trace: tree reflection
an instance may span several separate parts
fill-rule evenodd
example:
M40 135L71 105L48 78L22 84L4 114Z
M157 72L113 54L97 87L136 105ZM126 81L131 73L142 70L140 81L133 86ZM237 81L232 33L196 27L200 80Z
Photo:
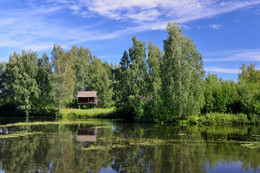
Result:
M192 127L158 126L146 124L131 124L123 123L113 124L110 122L111 129L107 123L104 127L102 123L90 125L48 125L25 127L19 127L19 130L38 131L42 131L42 134L20 137L16 138L0 139L0 169L9 172L85 172L87 171L94 172L109 168L117 172L207 172L207 165L213 168L221 161L222 163L237 162L242 162L242 168L245 170L252 168L256 171L259 170L260 161L259 152L259 147L248 147L241 145L241 142L254 142L259 144L259 138L253 136L259 133L259 127L221 128L199 127ZM8 131L12 134L12 129ZM83 144L88 141L88 145Z

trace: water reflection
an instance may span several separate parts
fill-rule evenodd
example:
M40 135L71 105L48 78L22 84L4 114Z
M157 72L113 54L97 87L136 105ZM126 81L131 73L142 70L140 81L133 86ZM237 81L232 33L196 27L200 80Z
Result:
M107 121L95 120L95 122L87 123L80 123L72 125L67 124L53 125L21 126L18 128L9 128L9 132L13 134L13 130L27 130L30 132L42 132L44 133L13 138L0 139L0 169L9 172L97 172L103 171L114 172L229 172L227 171L238 172L247 171L252 172L259 171L260 161L259 127L236 127L232 128L224 127L217 128L207 127L189 127L159 126L148 124L113 123L112 121Z
M89 144L89 142L97 142L97 135L98 129L93 127L94 128L79 128L77 132L77 141L81 142L85 145L83 146L88 146Z
M0 135L4 135L8 134L8 128L0 128Z

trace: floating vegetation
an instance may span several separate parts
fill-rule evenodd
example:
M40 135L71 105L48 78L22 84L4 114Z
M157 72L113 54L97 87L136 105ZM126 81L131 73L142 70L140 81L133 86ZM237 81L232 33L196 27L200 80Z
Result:
M252 135L252 138L257 139L255 140L260 141L260 135Z
M92 146L85 148L87 147L82 147L82 150L87 150L85 151L94 150L106 150L107 148L108 147L94 145L90 145Z
M177 134L177 135L181 136L185 136L187 134L181 133Z
M108 138L104 137L100 137L96 139L98 140L96 141L102 141L104 142L109 141L113 141L113 143L123 143L132 145L145 146L165 145L171 146L180 144L181 143L186 143L187 145L201 145L205 143L203 142L207 142L207 145L214 145L217 143L235 143L239 144L244 143L242 144L248 143L248 141L244 142L234 140L218 139L217 141L209 140L205 140L202 142L201 140L183 139L169 139L143 138L129 138L111 137ZM253 146L256 147L259 145L260 145L260 142L255 142L256 145ZM192 144L191 143L192 141Z
M89 121L83 121L77 120L75 121L52 121L36 122L23 122L8 124L4 125L0 125L0 127L4 128L5 127L22 126L27 126L44 125L56 125L63 124L61 125L77 124L91 124L89 125L101 124L95 121L96 120L91 121L87 120ZM101 127L105 127L103 126L98 126ZM110 125L109 127L111 127Z
M113 143L112 148L123 148L127 147L127 145L119 144L114 144Z
M144 140L140 141L130 142L130 145L146 146L163 145L172 145L174 144L165 143L165 141L161 140L163 141L159 140Z
M254 137L260 137L260 135L251 135Z
M249 142L245 143L241 143L241 146L246 147L251 149L260 148L260 143L258 142Z
M90 127L93 128L101 129L104 128L112 128L112 126L92 126L94 127Z
M34 132L20 131L22 132L18 132L10 134L5 135L1 135L0 138L5 138L3 139L10 138L14 138L21 137L25 136L38 134L42 134L42 132Z

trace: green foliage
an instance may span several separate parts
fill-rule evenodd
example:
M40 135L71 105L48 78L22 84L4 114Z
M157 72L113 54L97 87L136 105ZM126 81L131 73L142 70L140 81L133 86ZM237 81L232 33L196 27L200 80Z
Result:
M135 116L136 119L139 120L143 118L144 114L143 108L145 100L147 100L147 65L145 60L146 58L146 52L145 43L137 40L136 37L133 37L133 46L129 50L129 54L125 51L121 60L120 63L121 66L116 69L116 74L115 78L116 82L115 89L116 93L115 98L116 96L116 106L118 109L118 111L124 113L124 118L132 118Z
M243 73L239 74L239 77L240 81L243 81L247 83L258 83L259 85L260 81L260 70L259 70L255 68L256 64L249 63L251 64L248 66L247 66L244 64L242 64L240 68L243 71L241 72Z
M92 54L90 50L89 49L85 49L82 47L81 46L79 50L78 48L74 46L72 49L75 51L74 56L75 54L75 58L76 78L76 90L75 94L77 94L77 91L82 91L86 90L87 83L88 77L88 73L90 64L93 58L92 59Z
M37 54L34 52L27 52L23 51L21 56L15 52L16 53L10 56L9 62L6 69L5 75L4 90L3 92L8 103L12 104L17 106L17 109L27 115L32 112L36 105L39 97L40 91L39 86L36 79L38 71L38 63Z
M240 108L239 99L239 94L237 88L237 84L233 81L226 81L218 80L217 75L215 74L208 74L208 75L205 79L204 83L205 89L204 94L205 100L205 104L203 110L204 113L209 112L234 113L238 113Z
M40 91L39 97L38 97L36 109L38 113L50 108L50 104L53 103L53 98L51 97L52 85L51 87L52 77L51 64L47 55L45 52L42 56L42 58L38 59L38 70L36 78Z
M92 55L89 49L73 47L66 51L60 45L54 45L52 52L51 61L45 53L38 60L36 52L24 52L20 55L15 52L11 55L8 63L0 62L0 103L1 111L35 115L47 113L51 113L58 108L61 113L61 107L78 107L77 98L78 91L97 91L98 95L99 107L104 108L115 106L118 117L133 119L137 121L170 122L186 122L188 117L190 122L224 123L237 122L235 123L259 122L260 116L260 70L255 68L256 64L247 65L243 64L240 68L242 72L239 76L239 82L219 80L216 74L208 74L203 82L204 74L202 55L198 51L192 40L183 35L181 28L178 24L169 24L167 28L168 37L164 41L164 49L163 54L160 48L149 42L148 48L148 56L146 56L146 51L145 42L139 41L135 36L132 38L133 44L128 51L124 51L119 65L112 65L107 62L103 62L98 58ZM201 113L207 115L197 117Z
M213 124L217 125L232 124L241 125L249 123L255 123L255 121L249 121L246 114L241 113L237 114L218 113L207 113L206 115L198 116L192 116L188 117L188 121L192 124L197 124L195 123L202 124Z
M182 33L181 28L176 24L170 24L167 26L168 38L164 42L164 55L162 61L162 68L161 72L162 84L162 88L161 90L163 103L171 115L184 118L184 117L189 115L198 114L204 102L203 89L203 80L204 74L202 56L198 51L195 45L190 38L185 37Z
M155 46L150 40L148 47L148 57L147 61L148 71L148 75L146 80L147 86L147 100L145 104L144 109L145 118L150 121L151 121L155 120L158 113L159 106L161 102L160 92L161 88L161 71L160 67L162 59L162 52L159 47Z
M132 101L136 117L134 118L138 119L141 119L144 115L143 108L144 102L147 98L147 80L146 82L147 76L147 65L145 60L146 58L146 53L145 42L142 42L136 39L135 35L132 40L133 40L133 45L129 50L129 56L131 60L130 68L129 70L130 74L129 75L131 82L131 87L132 91L130 96Z
M76 49L72 49L69 51L65 52L62 48L62 47L58 45L54 45L52 52L52 61L53 73L52 86L53 90L52 93L54 100L56 104L59 108L59 114L61 111L61 107L64 106L71 101L72 101L75 87L75 82L76 78L75 73L75 65L74 60L75 62L75 56L76 52L74 50Z
M129 68L130 62L129 56L127 51L124 51L123 56L121 59L121 62L120 63L122 71L125 71Z
M241 64L243 65L239 68L243 71L241 72L243 73L239 74L240 85L239 92L241 93L242 97L240 98L242 103L241 104L244 113L251 114L258 114L260 117L260 70L255 68L255 65L257 64L251 64L248 66L244 65L246 64Z
M122 117L126 118L130 118L133 113L134 115L134 107L132 103L132 99L131 95L133 94L132 88L133 90L130 70L130 59L128 55L127 51L124 51L123 57L121 58L120 65L118 68L117 66L114 72L115 76L114 92L115 94L117 112L121 114L122 112Z
M6 78L5 75L7 63L5 62L0 62L0 92L2 97L2 92L4 91L2 91L4 88L4 83Z
M5 103L4 102L3 89L4 91L4 84L6 77L5 78L6 67L6 63L4 62L0 62L0 107L4 106Z
M218 79L216 75L212 74L208 74L208 75L205 79L204 83L205 87L204 95L205 99L205 105L201 112L206 113L212 112L227 113L234 113L232 114L242 113L247 114L249 118L252 114L256 115L260 115L260 83L259 77L260 71L255 68L255 64L252 64L249 66L242 65L241 68L242 72L239 76L239 82L235 83L234 81L223 81L222 79ZM257 117L253 119L258 119Z
M110 78L111 73L112 69L111 70L109 65L108 67L105 62L104 65L99 58L94 57L94 58L89 67L88 71L88 75L86 83L87 85L86 89L89 91L97 91L99 101L98 99L99 108L100 107L104 108L111 107L112 105L112 101L111 103L113 89L112 88L112 81Z

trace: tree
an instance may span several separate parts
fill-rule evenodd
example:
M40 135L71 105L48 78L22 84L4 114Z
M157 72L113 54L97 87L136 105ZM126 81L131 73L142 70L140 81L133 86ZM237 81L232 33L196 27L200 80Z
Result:
M129 76L130 84L132 92L133 93L129 96L130 102L132 102L134 107L135 117L138 120L142 119L144 115L144 106L145 102L147 99L147 83L146 78L147 80L147 75L146 52L145 42L143 42L139 41L135 36L131 39L133 40L133 45L129 50L129 56L131 60Z
M216 74L211 74L209 73L205 79L204 82L204 90L205 104L203 108L203 112L206 113L212 112L229 113L237 113L239 112L239 108L237 87L236 83L233 81L223 81L222 79L218 79Z
M161 78L160 76L161 74L160 67L162 59L162 52L159 47L155 46L151 41L149 41L148 52L148 57L147 62L149 74L149 93L150 91L152 95L154 94L158 95L157 94L160 89L161 82Z
M248 66L245 65L247 64L242 64L240 68L242 72L242 73L239 74L239 80L242 82L243 81L247 83L258 83L259 85L260 81L260 70L256 69L256 64L249 63L251 64Z
M4 100L3 94L4 90L4 84L6 80L6 75L5 77L6 73L5 75L6 71L6 64L7 66L6 62L0 62L0 107L1 107L6 104Z
M59 108L59 114L61 111L61 107L70 102L73 98L73 94L75 90L75 82L76 78L75 73L75 62L74 64L75 58L75 53L73 50L65 52L62 47L58 45L54 45L52 52L52 59L53 77L52 86L53 90L52 94L56 103Z
M52 98L51 97L51 89L52 91L51 85L52 73L51 68L51 64L49 60L49 58L46 53L43 53L42 58L38 59L38 70L36 79L40 90L40 93L39 98L37 102L37 109L43 110L46 109L46 106L50 106L53 102Z
M107 70L105 66L101 61L101 60L95 57L94 58L92 62L89 67L88 73L87 88L85 88L89 91L97 91L98 97L99 107L109 107L111 106L112 92L112 80L110 80L108 71Z
M151 120L155 118L156 110L157 109L159 109L159 103L161 100L160 96L161 84L161 71L160 67L162 59L162 52L159 47L155 46L151 41L149 41L148 50L148 57L147 61L148 71L148 78L146 79L147 85L147 103L145 109L146 118Z
M204 73L202 55L198 51L195 45L190 38L185 37L182 33L182 30L178 24L171 24L169 23L167 27L168 37L164 42L164 55L162 61L162 98L165 108L168 112L168 118L172 118L172 116L177 116L183 118L186 116L195 114L199 113L202 106L204 102L203 91L203 81Z
M133 46L129 50L129 56L125 50L120 62L120 66L117 70L116 75L116 97L117 101L116 102L116 106L121 113L122 111L127 118L133 118L135 115L135 118L140 119L145 115L143 109L144 103L147 98L147 75L146 52L145 43L140 41L134 36L132 39L133 41Z
M22 55L18 55L15 51L14 54L10 56L9 63L7 64L6 75L6 80L4 84L4 92L7 102L14 105L23 113L27 115L32 112L33 109L35 109L36 103L39 97L40 91L39 87L37 83L36 78L38 70L38 65L37 53L29 51L29 52L22 51Z
M247 66L244 64L242 64L240 68L242 72L243 73L239 74L239 90L238 90L240 94L241 105L243 113L250 114L254 114L259 115L260 113L260 70L256 69L256 64L251 64L248 66Z
M129 56L127 51L124 51L124 52L118 67L117 66L114 72L115 74L115 81L114 90L116 102L116 106L117 110L122 117L125 118L133 118L134 114L134 106L131 100L131 98L130 96L134 94L133 89L133 83L131 79L130 60Z
M135 35L132 39L133 41L133 45L130 49L129 47L129 56L131 60L130 68L132 76L134 80L134 97L136 97L137 98L146 96L147 88L146 84L147 72L146 56L146 53L145 42L138 41ZM128 63L127 61L126 64Z
M127 52L128 51L124 51L123 56L121 59L120 63L119 63L121 66L122 71L124 71L128 69L130 64L130 61L129 56Z
M0 62L0 92L1 96L3 93L2 94L4 87L4 83L6 78L5 75L7 63L5 62Z
M88 73L90 64L92 60L92 54L90 50L89 49L85 49L82 47L79 49L75 47L71 48L74 49L75 49L76 55L76 60L75 64L76 70L76 90L75 94L79 91L84 90L82 91L86 90L87 85L86 80L87 82Z

